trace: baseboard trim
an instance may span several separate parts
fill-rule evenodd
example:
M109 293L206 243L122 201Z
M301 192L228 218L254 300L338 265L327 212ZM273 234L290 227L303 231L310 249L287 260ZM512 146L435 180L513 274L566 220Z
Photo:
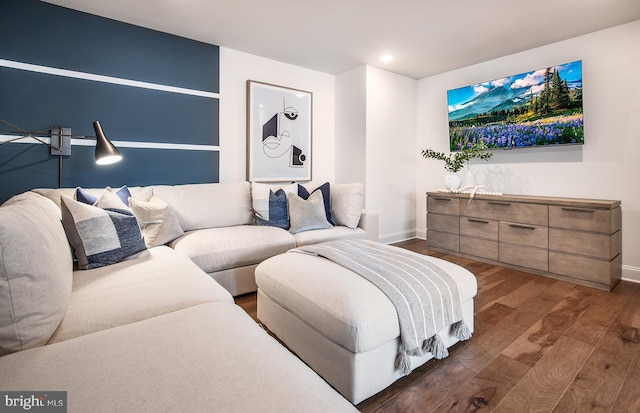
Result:
M640 268L624 265L622 265L622 275L621 280L636 283L640 283Z
M402 231L386 234L379 236L379 242L386 244L389 244L404 241L411 239L416 238L416 230L408 230L406 231Z

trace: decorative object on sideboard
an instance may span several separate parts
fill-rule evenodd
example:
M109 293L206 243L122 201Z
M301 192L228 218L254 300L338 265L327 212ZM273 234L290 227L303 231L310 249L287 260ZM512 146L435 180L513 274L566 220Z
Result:
M86 139L96 139L95 154L96 164L101 165L106 165L118 162L123 158L120 152L106 136L99 121L94 121L93 125L96 136L74 135L71 134L71 128L66 128L57 126L32 132L23 129L1 118L0 122L13 128L13 130L5 131L0 131L0 138L9 138L0 140L0 145L23 139L31 139L30 143L39 143L49 147L51 155L59 156L59 169L58 186L62 187L62 156L71 156L71 138Z
M480 159L487 160L491 158L493 154L486 151L486 148L482 142L468 146L457 152L446 155L442 152L437 152L431 149L422 149L422 156L426 159L433 159L440 160L445 162L445 169L449 172L445 177L445 186L447 190L457 190L461 184L461 179L457 174L466 164L470 175L469 161L473 159ZM471 183L465 181L465 186L475 186L475 179L467 178Z

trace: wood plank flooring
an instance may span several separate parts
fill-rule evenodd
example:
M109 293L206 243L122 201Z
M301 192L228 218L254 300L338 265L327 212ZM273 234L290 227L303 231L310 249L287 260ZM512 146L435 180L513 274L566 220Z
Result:
M424 240L417 239L395 244L423 254L436 256L461 265L475 274L478 280L478 294L475 300L475 331L471 340L457 344L450 349L450 356L442 360L431 360L388 388L357 405L358 411L372 413L401 412L611 412L640 412L640 285L622 281L611 293L449 255L429 251ZM256 294L236 298L237 303L257 321Z

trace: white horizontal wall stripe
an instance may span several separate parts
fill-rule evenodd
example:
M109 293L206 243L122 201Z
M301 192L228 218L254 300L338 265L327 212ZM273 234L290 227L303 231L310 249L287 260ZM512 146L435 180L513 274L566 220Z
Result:
M111 141L117 148L137 148L160 149L194 150L197 151L219 151L219 146L211 145L180 144L172 143L144 142L128 141ZM72 139L71 141L72 145L85 146L95 146L95 141L91 139Z
M25 138L18 139L12 142L13 143L20 143L37 144L41 143L35 139L31 138ZM17 136L15 135L0 135L0 143L3 143L17 138ZM48 144L50 144L50 137L48 136L42 136L36 135L38 138L42 140Z
M184 144L171 143L151 142L119 141L111 141L115 146L121 148L133 148L156 149L182 150L201 151L219 151L221 147L214 145L206 145ZM73 138L71 141L72 146L95 146L95 140L91 139ZM10 143L19 143L38 144L41 143L32 138L23 138ZM14 135L0 135L0 143L8 141L17 137ZM50 144L50 137L41 136L37 137L48 144Z
M31 64L2 59L0 59L0 66L5 67L67 77L88 80L121 85L162 91L211 98L219 99L219 93L210 92L151 83L88 73Z

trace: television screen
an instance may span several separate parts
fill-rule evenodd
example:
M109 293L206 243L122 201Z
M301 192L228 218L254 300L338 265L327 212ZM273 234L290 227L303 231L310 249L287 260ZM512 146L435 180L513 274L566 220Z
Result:
M513 148L584 144L582 89L582 61L567 63L447 91L450 150L457 151L481 141L487 148Z

